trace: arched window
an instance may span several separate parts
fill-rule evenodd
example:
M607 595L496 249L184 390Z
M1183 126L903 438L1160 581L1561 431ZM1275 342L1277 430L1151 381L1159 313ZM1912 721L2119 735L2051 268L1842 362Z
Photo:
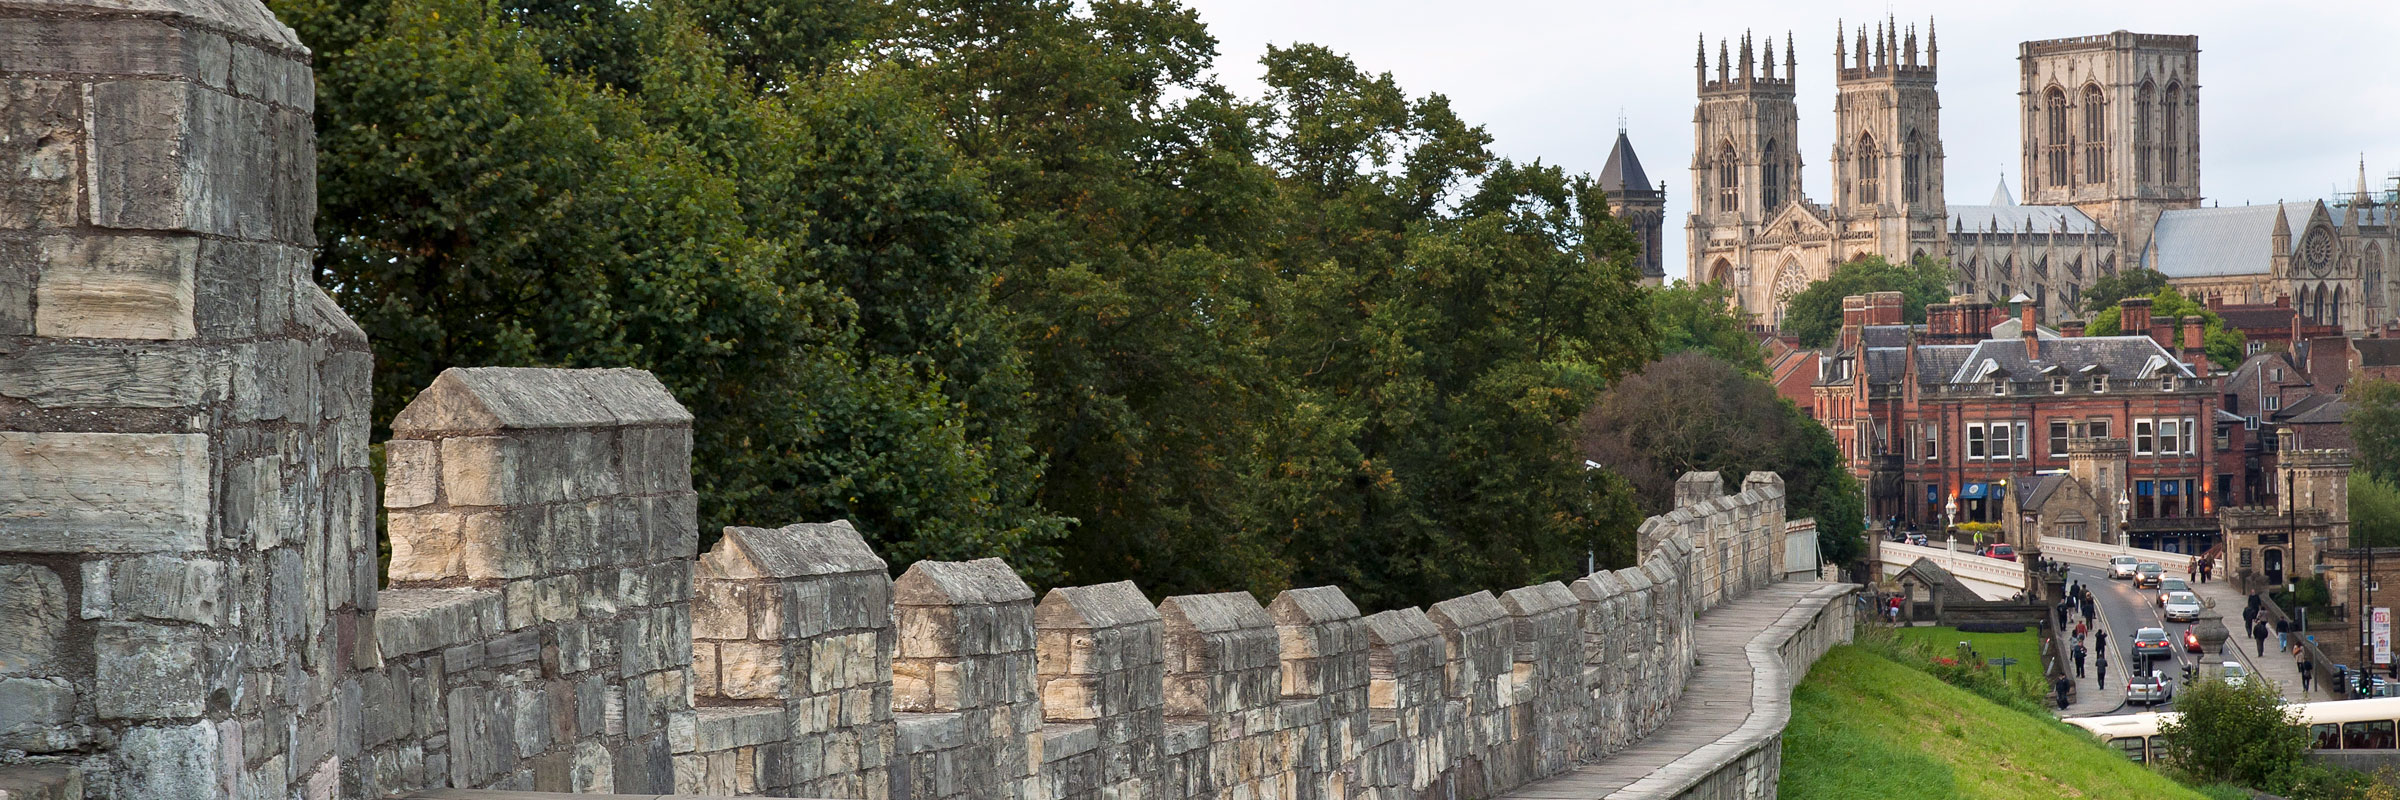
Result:
M1855 156L1855 161L1857 176L1857 203L1864 205L1871 205L1879 202L1878 188L1880 180L1879 170L1880 154L1871 134L1862 134Z
M1729 141L1721 145L1717 160L1718 180L1718 205L1720 213L1737 211L1739 207L1739 187L1738 160L1733 146Z
M2152 179L2152 149L2154 145L2152 138L2152 115L2154 111L2154 84L2146 79L2137 90L2134 113L2134 146L2136 158L2136 181L2147 182Z
M1762 162L1762 217L1771 213L1782 205L1782 185L1783 177L1781 169L1779 147L1771 138L1764 146Z
M2333 291L2333 296L2329 308L2331 316L2328 320L2329 324L2341 325L2346 317L2344 303L2344 286L2336 285Z
M1923 155L1921 141L1917 132L1913 130L1908 133L1904 146L1903 161L1904 171L1903 178L1905 201L1911 204L1920 202L1921 195L1920 184L1923 179L1922 162Z
M2309 317L2311 321L2321 324L2324 320L2325 308L2325 297L2324 288L2320 285L2315 290L2310 305Z
M2182 87L2177 83L2170 83L2165 91L2162 106L2162 129L2161 160L2163 180L2168 183L2174 183L2180 180L2178 158L2181 147L2183 105L2182 100Z
M2086 85L2082 95L2083 116L2084 180L2088 183L2105 183L2107 167L2106 151L2107 135L2106 102L2098 85Z
M2045 153L2049 183L2054 186L2065 186L2068 182L2069 168L2068 132L2069 128L2066 94L2054 85L2046 92L2047 130Z
M1732 282L1732 265L1728 260L1720 258L1712 265L1709 276L1709 282L1722 286L1730 286Z
M2377 297L2376 293L2382 290L2383 259L2380 247L2370 242L2363 250L2361 262L2362 268L2363 286L2370 298ZM2388 296L2383 302L2389 303Z

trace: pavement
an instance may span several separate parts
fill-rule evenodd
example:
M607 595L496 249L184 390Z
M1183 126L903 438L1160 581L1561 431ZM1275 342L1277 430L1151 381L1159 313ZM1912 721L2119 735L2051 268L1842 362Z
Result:
M2286 699L2303 702L2295 659L2275 651L2275 641L2270 635L2264 657L2255 652L2252 639L2239 632L2245 598L2227 582L2193 583L2193 589L2205 600L2213 600L2233 637L2227 639L2220 654L2195 654L2186 652L2180 644L2191 623L2167 622L2157 600L2158 590L2134 589L2131 580L2111 580L2104 569L2070 565L2067 579L2092 591L2098 620L2094 627L2107 633L2106 641L2087 640L2095 650L2105 649L2110 665L2109 682L2095 686L2094 659L2088 661L2085 682L2080 685L2079 698L2064 712L2065 716L2105 715L2153 710L2146 707L2124 705L2126 667L2132 662L2128 654L2134 634L2142 627L2164 628L2176 645L2170 658L2153 660L2150 668L2164 674L2180 689L2182 669L2186 664L2209 665L2233 660L2276 687ZM2170 702L2154 710L2173 710Z

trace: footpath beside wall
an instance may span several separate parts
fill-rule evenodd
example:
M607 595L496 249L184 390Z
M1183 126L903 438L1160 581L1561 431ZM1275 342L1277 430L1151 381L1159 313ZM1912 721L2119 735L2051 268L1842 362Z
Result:
M1489 795L1624 750L1666 721L1695 662L1694 617L1783 576L1787 525L1781 479L1753 472L1731 496L1713 472L1684 477L1673 512L1644 522L1635 567L1367 616L1335 587L1292 589L1264 604L1241 592L1149 599L1128 583L1032 591L1001 561L917 562L897 578L846 522L735 529L697 555L690 416L651 376L634 370L452 369L439 377L393 421L381 496L393 551L378 575L367 339L308 277L314 210L313 86L305 48L256 1L37 0L0 4L0 792L39 798L382 798L443 789L796 795L871 800L1451 800Z

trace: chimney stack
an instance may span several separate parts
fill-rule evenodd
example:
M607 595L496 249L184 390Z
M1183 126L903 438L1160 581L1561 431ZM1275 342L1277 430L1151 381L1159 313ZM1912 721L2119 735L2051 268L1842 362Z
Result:
M2197 375L2205 377L2209 370L2209 363L2205 351L2203 331L2203 317L2193 315L2182 317L2184 357Z
M2028 360L2037 360L2041 359L2038 333L2036 304L2029 300L2019 304L2021 316L2021 334Z
M1900 292L1874 292L1867 296L1868 303L1866 325L1897 325L1902 323L1904 318L1903 309L1905 295Z
M2121 303L2120 330L2123 335L2144 335L2150 332L2152 299L2145 297L2125 298Z
M1868 311L1868 297L1861 295L1845 296L1842 302L1843 312L1839 346L1843 349L1849 349L1855 346L1861 337L1861 330L1866 322Z

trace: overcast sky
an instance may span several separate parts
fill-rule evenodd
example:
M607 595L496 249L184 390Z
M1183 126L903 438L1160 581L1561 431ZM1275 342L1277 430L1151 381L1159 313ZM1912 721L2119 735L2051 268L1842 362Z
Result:
M2200 37L2200 145L2204 201L2228 204L2322 197L2352 189L2363 152L2371 184L2400 169L2400 2L1982 2L1978 3L1596 2L1369 0L1188 0L1219 40L1219 78L1243 95L1261 95L1259 59L1268 44L1317 43L1350 56L1365 70L1390 73L1411 94L1444 93L1465 120L1488 128L1498 154L1596 174L1604 164L1622 108L1632 141L1651 180L1669 183L1665 266L1670 279L1686 275L1683 221L1690 188L1694 44L1706 33L1713 65L1716 38L1743 32L1793 34L1800 54L1798 95L1805 190L1816 201L1826 201L1833 91L1830 65L1837 17L1854 26L1893 14L1922 30L1930 14L1939 26L1947 198L1953 203L1984 204L2002 176L2018 192L2017 43L2119 30Z

